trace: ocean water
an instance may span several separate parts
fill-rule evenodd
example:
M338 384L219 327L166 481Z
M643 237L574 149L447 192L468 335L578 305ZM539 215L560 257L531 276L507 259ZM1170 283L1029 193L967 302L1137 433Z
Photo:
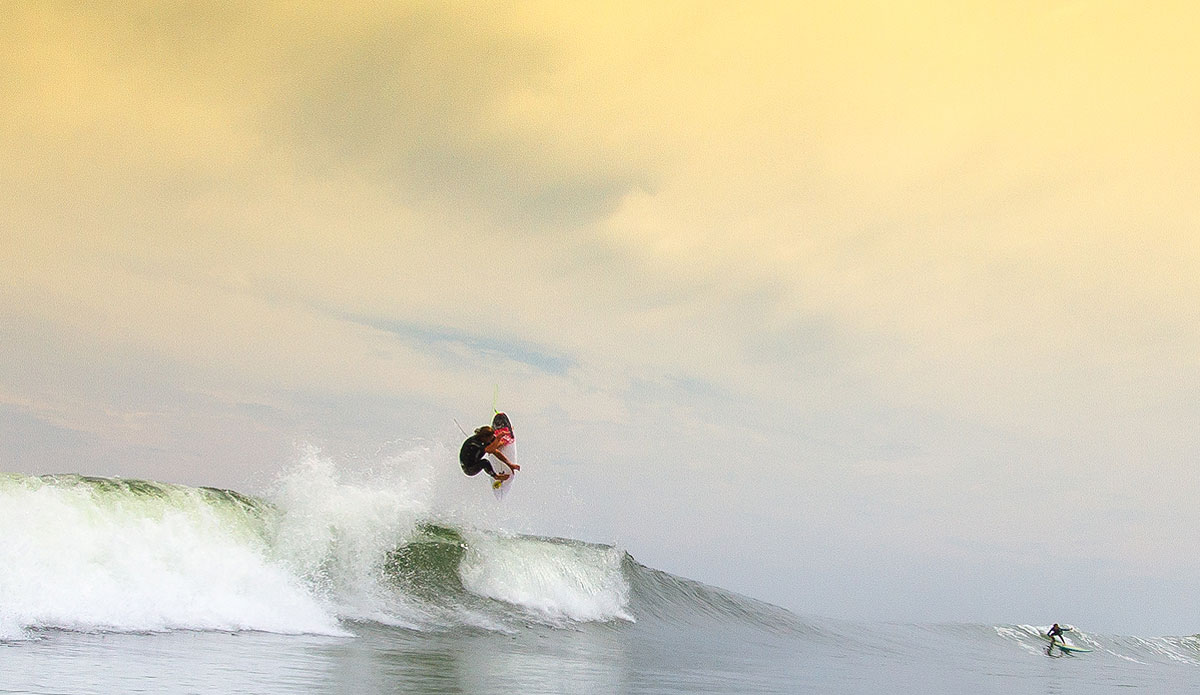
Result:
M286 480L263 499L223 490L110 478L0 474L0 693L890 693L1061 693L1196 692L1200 687L1200 640L1193 636L1120 636L1072 632L1069 639L1094 651L1070 656L1046 648L1035 625L919 625L845 622L793 612L647 567L619 548L573 540L484 531L465 521L435 514L421 503L422 493L401 486L341 485L326 475L303 475Z

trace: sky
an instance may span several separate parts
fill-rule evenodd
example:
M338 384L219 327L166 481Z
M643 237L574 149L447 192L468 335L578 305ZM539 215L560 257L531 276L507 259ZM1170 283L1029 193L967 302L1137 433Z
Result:
M512 416L525 469L505 504L511 530L620 544L642 563L813 615L854 619L1051 624L1142 636L1200 632L1200 471L1200 82L1194 3L1105 1L724 3L718 2L4 2L0 18L0 470L22 473L76 472L260 491L314 448L351 472L377 465L383 452L422 450L465 495L483 486L457 472L458 427L482 424L496 404Z

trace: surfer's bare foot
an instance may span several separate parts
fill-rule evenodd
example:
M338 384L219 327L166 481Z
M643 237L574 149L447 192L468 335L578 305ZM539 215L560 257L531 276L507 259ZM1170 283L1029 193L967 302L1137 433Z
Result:
M500 480L500 481L508 479L511 475L509 474L502 473L495 476L496 480Z

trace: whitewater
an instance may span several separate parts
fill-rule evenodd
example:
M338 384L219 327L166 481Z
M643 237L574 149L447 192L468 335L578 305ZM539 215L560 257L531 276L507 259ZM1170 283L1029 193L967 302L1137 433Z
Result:
M1200 640L1195 636L1117 636L1075 631L1068 638L1094 651L1072 656L1049 651L1039 636L1046 625L923 625L847 622L794 612L645 566L618 546L496 530L490 495L480 494L481 511L447 510L432 503L428 480L406 473L349 476L328 460L312 454L260 495L148 481L74 475L0 474L0 693L188 692L193 693L792 693L1126 693L1131 690L1188 691L1200 687Z

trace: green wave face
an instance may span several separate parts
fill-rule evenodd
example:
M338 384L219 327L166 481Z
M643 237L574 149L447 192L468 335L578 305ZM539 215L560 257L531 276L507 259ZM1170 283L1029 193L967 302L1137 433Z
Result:
M462 596L465 592L458 574L458 569L467 547L465 538L454 528L423 523L415 536L387 553L383 568L388 579L397 590L433 603L444 601L449 596Z

